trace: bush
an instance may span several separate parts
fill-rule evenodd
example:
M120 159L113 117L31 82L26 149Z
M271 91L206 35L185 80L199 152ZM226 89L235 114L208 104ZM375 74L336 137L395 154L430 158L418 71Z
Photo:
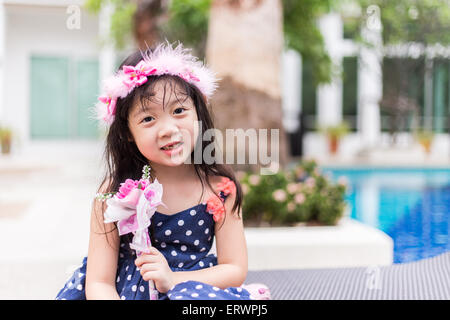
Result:
M240 179L244 193L243 210L244 221L248 224L257 224L268 223L272 225L291 225L302 222L325 225L335 225L343 215L345 208L345 203L344 199L346 188L344 183L333 184L329 179L321 174L315 161L300 161L292 170L279 172L273 175L262 175L247 173Z

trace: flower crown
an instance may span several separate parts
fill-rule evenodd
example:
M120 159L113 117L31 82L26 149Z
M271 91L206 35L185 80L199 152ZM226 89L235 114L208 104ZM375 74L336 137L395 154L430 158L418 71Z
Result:
M114 121L117 99L124 98L131 93L133 89L142 85L147 82L149 76L157 76L167 74L180 77L187 82L195 86L200 90L208 101L217 87L217 80L213 72L194 56L190 54L190 49L183 48L181 42L174 48L168 42L160 44L151 52L146 52L142 53L143 59L135 66L125 66L114 75L106 79L103 83L103 92L99 98L99 103L96 104L96 109L97 119L109 125Z

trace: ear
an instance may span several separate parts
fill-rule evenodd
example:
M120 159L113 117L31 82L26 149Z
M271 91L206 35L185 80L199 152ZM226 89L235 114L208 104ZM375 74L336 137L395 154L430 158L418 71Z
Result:
M130 142L134 142L134 138L131 132L130 131L129 129L127 133L126 132L126 137L129 143Z
M134 142L135 140L133 134L132 134L129 121L128 120L126 128L124 128L124 132L125 131L123 134L124 138L123 140L125 140L129 142Z

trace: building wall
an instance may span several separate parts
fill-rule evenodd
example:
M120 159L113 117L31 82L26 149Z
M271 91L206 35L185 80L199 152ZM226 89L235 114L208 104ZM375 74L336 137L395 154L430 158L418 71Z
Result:
M75 57L97 57L99 51L98 28L98 19L85 11L81 11L80 29L68 29L66 22L70 15L66 11L68 6L47 6L15 5L5 4L4 15L5 22L4 63L3 75L4 83L1 105L2 111L2 121L12 127L22 144L30 143L30 59L32 55Z

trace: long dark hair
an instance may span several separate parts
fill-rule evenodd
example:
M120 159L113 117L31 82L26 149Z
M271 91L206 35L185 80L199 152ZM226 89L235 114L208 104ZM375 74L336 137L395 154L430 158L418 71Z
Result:
M108 131L104 153L104 159L106 163L106 172L98 192L114 192L118 191L120 184L128 178L136 180L141 178L143 166L150 163L141 153L132 138L128 123L128 119L131 108L136 101L140 101L142 105L154 95L154 85L161 81L172 86L170 91L175 92L176 85L183 89L186 96L191 99L195 106L198 119L201 123L203 130L213 129L214 125L204 96L198 88L177 76L167 75L149 76L147 82L141 86L136 88L124 98L117 99L115 118ZM236 184L236 197L231 211L239 214L242 203L242 190L239 182L236 178L232 169L227 165L214 162L210 164L204 163L203 158L201 163L194 162L194 150L191 154L191 162L194 166L196 173L202 184L202 194L199 199L200 204L205 189L205 185L214 190L209 181L208 177L213 176L227 177ZM138 50L126 58L119 67L119 71L125 65L136 66L142 59L142 53ZM209 141L204 141L199 133L195 149L201 147L202 155L206 147L213 141L214 137ZM152 179L155 179L155 171L151 170ZM210 153L215 158L215 149ZM106 207L103 203L103 213Z

